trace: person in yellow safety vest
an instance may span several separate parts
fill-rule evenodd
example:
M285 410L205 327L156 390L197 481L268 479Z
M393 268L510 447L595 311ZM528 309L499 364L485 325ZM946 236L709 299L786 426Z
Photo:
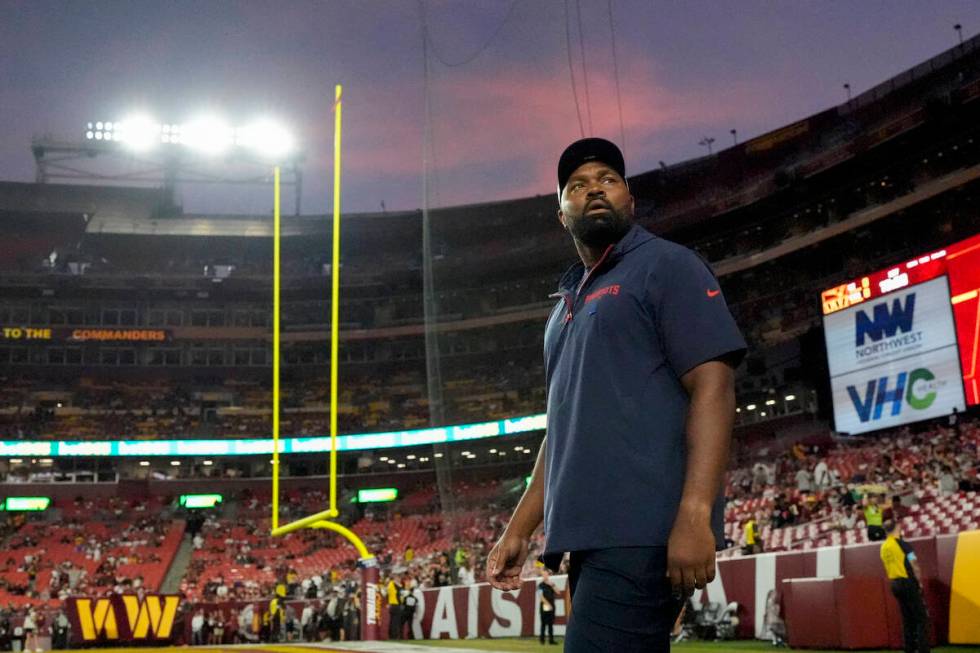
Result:
M261 627L259 635L259 640L263 642L272 641L271 626L271 612L268 605L265 610L262 611L261 618Z
M389 616L388 639L395 640L401 638L401 625L402 621L401 612L401 593L402 587L398 584L394 575L389 580L386 587Z
M283 605L283 600L286 595L286 586L280 582L275 589L275 597L270 601L268 609L269 613L269 642L275 642L281 640L281 631L283 627L285 619L285 613Z
M899 605L902 617L904 649L907 653L928 653L930 649L929 640L929 621L919 581L922 576L914 550L902 538L901 528L898 522L890 521L883 526L887 536L880 548L880 555L886 574L890 581L891 590Z
M758 523L755 518L750 516L745 521L743 530L745 541L745 554L756 554L762 552L762 543Z
M864 514L867 531L868 541L880 541L885 539L886 535L883 525L883 508L880 504L878 495L874 494L867 494L863 499Z

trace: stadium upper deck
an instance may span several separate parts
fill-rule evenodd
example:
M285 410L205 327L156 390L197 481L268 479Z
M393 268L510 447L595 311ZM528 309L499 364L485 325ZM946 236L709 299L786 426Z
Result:
M846 103L715 154L630 178L644 225L700 251L713 265L753 351L739 381L743 401L801 384L812 389L820 380L801 366L801 336L818 323L818 292L829 283L976 232L980 137L980 41L973 39ZM41 406L71 414L80 437L100 425L84 421L86 407L100 407L84 386L105 387L105 376L170 397L176 383L212 393L233 377L247 385L195 410L265 408L269 357L271 222L270 216L191 216L175 210L161 193L153 190L1 183L0 220L5 237L0 258L0 325L20 332L0 339L0 368L21 392L8 391L7 411L22 415ZM556 222L553 195L433 210L441 350L451 383L449 420L470 422L477 416L541 412L540 323L552 305L547 296L573 253ZM349 380L350 429L365 430L426 423L421 296L421 220L418 211L346 216L342 284L343 378ZM288 384L321 374L325 370L329 225L322 215L286 219L283 324ZM399 377L410 390L396 398L380 396L371 379ZM36 424L18 420L7 432L37 434ZM198 429L177 419L163 426L181 433ZM103 421L97 436L112 436L120 424ZM53 404L37 392L64 391ZM234 425L227 434L252 432ZM137 426L150 436L158 427Z

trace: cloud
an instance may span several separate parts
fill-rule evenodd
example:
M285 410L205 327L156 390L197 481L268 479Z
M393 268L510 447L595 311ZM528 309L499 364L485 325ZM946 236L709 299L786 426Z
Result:
M562 148L581 135L567 68L557 62L547 65L434 75L431 91L433 127L433 177L439 180L439 203L483 201L550 192L554 184L554 164ZM760 101L767 96L762 85L742 81L725 88L672 88L662 82L655 62L646 57L625 57L621 77L622 117L627 139L627 159L650 165L642 154L629 151L629 144L656 143L659 135L711 125L758 113ZM398 84L368 88L349 98L349 131L345 131L345 175L383 179L421 176L423 121L423 91L415 79ZM589 102L587 106L581 74L577 78L579 107L585 130L589 133L588 110L591 105L591 133L620 142L620 125L612 67L601 62L589 71ZM331 152L332 134L322 132L314 145L317 152Z

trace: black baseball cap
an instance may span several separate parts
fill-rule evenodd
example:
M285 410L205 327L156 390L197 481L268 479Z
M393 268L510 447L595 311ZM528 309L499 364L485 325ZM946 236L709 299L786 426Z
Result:
M577 141L568 146L561 155L558 164L558 192L559 198L568 180L577 168L590 161L599 161L608 165L625 179L625 162L621 151L613 142L600 138L586 138Z

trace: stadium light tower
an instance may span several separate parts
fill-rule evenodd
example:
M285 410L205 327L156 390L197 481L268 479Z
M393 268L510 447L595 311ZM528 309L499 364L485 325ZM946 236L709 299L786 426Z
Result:
M953 26L953 29L957 32L959 45L962 46L963 42L962 29L962 25L958 23Z
M137 184L151 182L161 183L174 203L176 185L184 183L267 185L273 183L267 171L273 166L280 165L286 177L281 183L295 188L295 212L298 216L301 210L303 154L289 130L268 118L235 126L217 115L204 115L184 123L163 123L146 114L132 114L120 120L93 121L86 124L82 142L59 141L49 137L35 137L32 142L38 184L59 180ZM126 161L125 171L109 173L89 168L93 159L107 157Z

